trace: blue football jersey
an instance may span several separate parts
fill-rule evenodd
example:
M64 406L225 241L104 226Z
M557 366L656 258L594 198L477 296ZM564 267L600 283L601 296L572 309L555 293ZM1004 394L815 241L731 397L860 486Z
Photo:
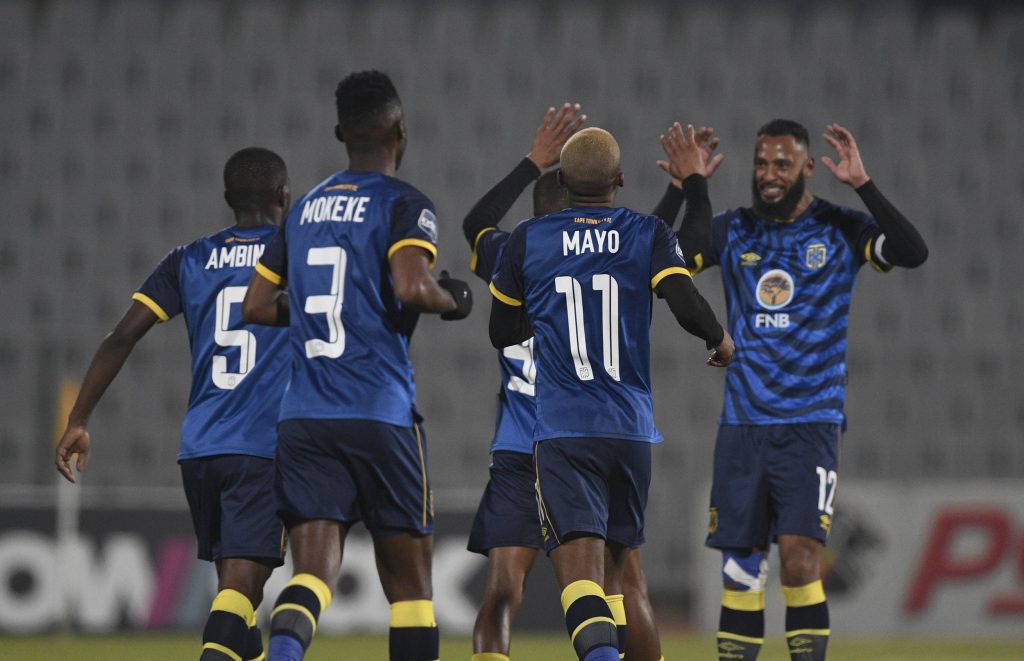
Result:
M533 434L536 418L535 390L536 374L536 363L534 358L533 337L521 343L498 350L498 359L501 382L495 432L490 451L509 451L532 454ZM510 234L497 228L487 228L477 239L470 267L476 275L489 282L502 250Z
M394 293L388 260L395 251L407 246L419 246L436 257L437 226L433 203L408 183L378 173L342 171L322 182L297 202L256 268L263 276L276 283L287 281L290 309L291 378L282 401L280 419L369 419L402 426L412 426L415 413L415 386L408 345L418 314L400 303Z
M192 353L192 386L182 430L179 460L222 454L241 454L273 458L276 446L276 415L287 378L286 329L244 324L241 318L241 304L258 260L279 229L275 226L232 227L173 250L165 256L156 269L133 295L134 299L146 305L164 322L182 312L186 324Z
M582 436L660 442L661 436L654 423L650 378L650 328L653 288L665 277L674 273L689 275L674 235L660 219L623 208L572 208L522 223L510 235L490 284L493 296L510 306L524 305L533 327L537 369L536 390L537 416L533 440Z
M729 331L738 347L733 361L727 369L725 400L720 422L728 424L773 424L811 422L844 423L848 315L858 269L869 262L880 271L888 268L880 256L879 229L872 217L816 198L803 214L788 224L758 217L750 208L731 210L716 216L712 222L712 245L704 265L720 264L728 309Z

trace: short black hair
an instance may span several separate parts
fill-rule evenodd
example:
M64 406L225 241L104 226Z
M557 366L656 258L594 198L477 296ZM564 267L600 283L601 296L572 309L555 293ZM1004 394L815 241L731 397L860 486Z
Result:
M810 147L808 130L802 125L796 121L785 119L775 119L766 123L758 130L757 137L766 136L793 136L797 142Z
M287 184L287 170L284 160L274 152L261 147L249 147L238 151L229 158L225 165L223 174L226 198L232 208L249 205L259 205L270 199L283 186Z
M561 210L569 206L568 191L557 182L557 170L550 170L539 177L533 186L533 211L535 215L547 215Z
M379 123L385 120L392 109L401 105L397 90L388 75L376 69L351 73L339 82L335 92L338 122L342 129L357 127L365 123Z

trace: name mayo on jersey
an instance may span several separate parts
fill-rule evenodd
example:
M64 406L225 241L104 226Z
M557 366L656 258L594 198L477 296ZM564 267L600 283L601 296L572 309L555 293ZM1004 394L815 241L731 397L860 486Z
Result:
M366 208L371 198L366 196L329 195L315 198L308 201L304 204L300 220L300 226L309 223L318 223L326 221L363 223L365 219Z
M620 244L618 230L595 230L587 229L582 231L578 230L562 232L563 256L567 256L571 254L578 255L586 253L618 253Z
M250 245L237 245L216 247L212 249L205 265L205 270L229 267L254 267L262 255L265 249L265 244L252 244Z

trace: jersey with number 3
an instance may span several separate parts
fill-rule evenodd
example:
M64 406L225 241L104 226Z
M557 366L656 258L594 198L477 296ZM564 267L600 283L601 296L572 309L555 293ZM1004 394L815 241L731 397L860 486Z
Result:
M187 327L192 357L192 387L182 428L179 460L223 454L240 454L273 458L276 446L276 415L287 378L286 329L244 324L241 318L241 304L256 263L278 230L276 226L232 227L170 251L132 297L150 308L162 323L182 312Z
M282 401L280 419L365 419L411 427L415 413L415 386L408 346L418 315L396 299L388 262L395 252L411 245L428 251L432 262L436 256L437 224L432 202L408 183L377 173L342 171L323 181L294 205L284 225L263 256L256 270L275 284L287 281L290 309L291 378Z
M492 294L507 305L524 305L533 327L537 363L535 440L568 437L601 437L660 443L661 435L654 424L650 377L650 329L653 288L666 276L677 273L689 276L672 231L659 219L623 208L573 208L521 223L510 235L491 283Z

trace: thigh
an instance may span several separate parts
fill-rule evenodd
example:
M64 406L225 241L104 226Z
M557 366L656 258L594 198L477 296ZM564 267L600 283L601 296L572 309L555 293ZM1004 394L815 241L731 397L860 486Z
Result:
M407 533L398 533L384 537L374 537L374 546L379 578L385 595L390 603L413 600L432 599L432 580L431 576L433 540L432 535L414 535Z
M266 458L242 455L225 455L211 460L218 476L220 511L220 544L216 559L229 558L242 558L259 559L275 567L283 564L285 541L284 528L276 512L276 504L273 492L275 474L274 461Z
M344 440L344 429L339 429L338 421L324 420L285 420L278 425L279 437L275 466L275 494L278 512L289 530L296 524L308 520L333 520L349 525L359 520L356 480L341 450Z
M405 533L414 536L431 535L433 528L433 506L427 466L427 440L421 424L403 427L372 421L353 421L341 421L345 429L344 452L356 484L360 515L369 532L376 538Z
M709 529L706 545L717 548L767 547L772 519L772 512L763 456L763 452L771 426L721 425L716 439L709 516Z
M831 528L838 477L838 458L840 431L839 425L822 422L780 426L771 445L769 468L771 496L776 512L775 535L796 535L813 538L825 543Z
M606 537L609 508L609 495L606 471L607 467L595 460L594 453L600 446L590 438L561 438L541 441L535 444L534 453L537 499L541 522L541 532L545 549L549 554L558 546L575 537L586 536Z
M202 560L215 561L215 550L219 552L220 532L220 504L215 485L206 476L209 460L204 458L182 460L179 465L184 489L197 542L197 557Z
M625 441L615 441L607 447L606 465L612 467L609 478L609 514L606 539L610 542L614 542L628 549L636 548L644 543L644 514L647 502L651 476L651 445L645 442Z
M493 549L508 547L522 547L528 549L539 549L541 545L540 523L535 492L535 479L532 456L516 452L501 451L493 453L490 470L490 478L480 502L469 537L468 550L486 555Z

